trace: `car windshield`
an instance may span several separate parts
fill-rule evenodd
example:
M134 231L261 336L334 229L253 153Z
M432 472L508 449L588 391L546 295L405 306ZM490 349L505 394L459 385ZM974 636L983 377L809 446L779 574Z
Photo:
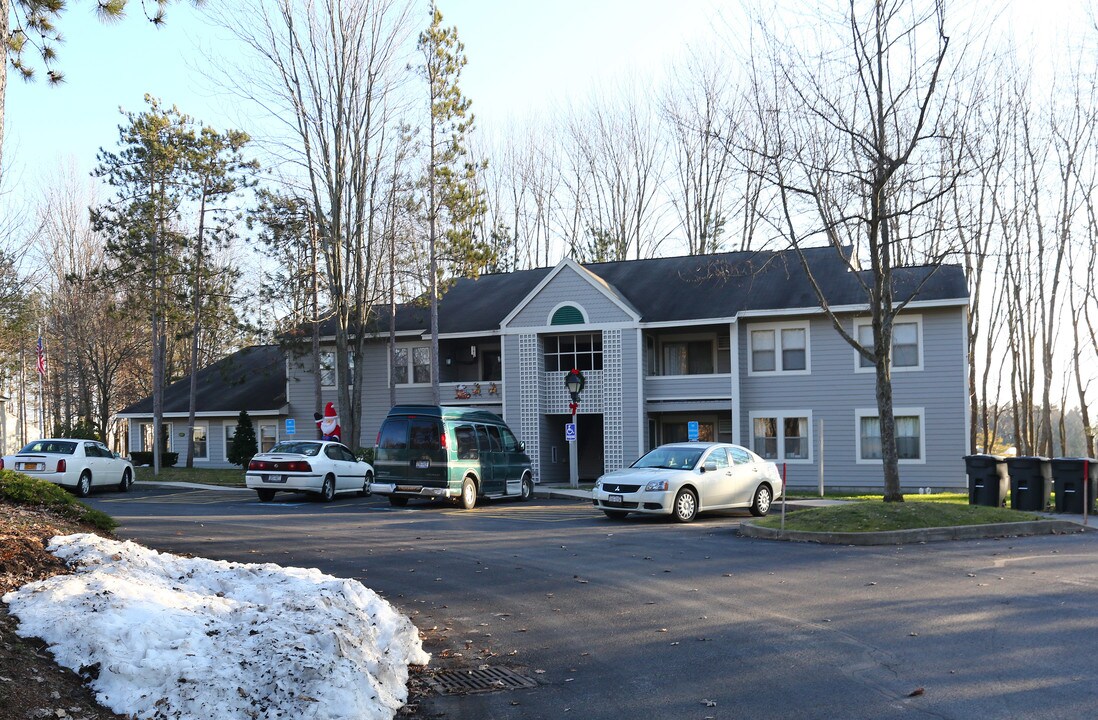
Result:
M316 456L319 452L322 444L314 442L299 442L284 442L276 444L268 453L275 453L298 454L309 456Z
M651 451L633 463L631 467L642 468L675 469L694 469L705 448L675 447L660 447Z
M77 443L69 441L51 440L40 440L31 443L24 447L19 454L53 454L70 455L74 454Z

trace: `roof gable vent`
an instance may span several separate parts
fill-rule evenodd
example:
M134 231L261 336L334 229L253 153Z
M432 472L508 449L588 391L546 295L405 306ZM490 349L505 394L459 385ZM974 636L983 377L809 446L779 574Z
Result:
M584 324L585 320L582 312L578 307L571 305L563 305L556 310L551 317L550 324L557 325Z

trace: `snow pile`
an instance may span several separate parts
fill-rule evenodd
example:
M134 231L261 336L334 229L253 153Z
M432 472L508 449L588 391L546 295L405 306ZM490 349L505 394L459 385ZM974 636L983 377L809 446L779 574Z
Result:
M75 567L75 573L32 583L2 597L20 621L19 635L40 637L48 643L58 662L88 677L100 703L116 712L138 717L207 720L211 718L304 718L391 719L407 699L408 664L423 665L429 661L412 622L379 596L356 581L338 579L314 569L286 568L273 564L240 564L159 553L131 542L117 542L87 533L53 538L49 550Z

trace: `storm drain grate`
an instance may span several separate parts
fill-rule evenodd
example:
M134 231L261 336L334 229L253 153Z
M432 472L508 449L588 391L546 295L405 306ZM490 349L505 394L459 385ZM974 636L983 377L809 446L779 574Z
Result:
M532 688L537 686L536 681L506 668L490 667L481 669L465 670L451 670L441 671L428 677L427 682L436 691L443 694L460 694Z

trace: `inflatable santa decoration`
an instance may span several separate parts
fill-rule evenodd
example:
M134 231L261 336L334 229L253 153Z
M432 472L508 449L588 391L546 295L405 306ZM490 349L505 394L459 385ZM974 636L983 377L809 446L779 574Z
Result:
M323 416L318 413L314 413L314 417L321 434L322 440L329 440L341 442L341 428L339 424L339 420L333 402L328 402L325 407Z

